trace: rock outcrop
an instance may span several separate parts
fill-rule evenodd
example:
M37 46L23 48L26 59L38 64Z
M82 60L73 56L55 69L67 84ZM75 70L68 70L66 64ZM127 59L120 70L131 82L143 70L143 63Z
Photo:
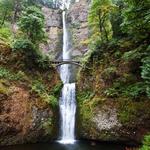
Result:
M62 34L63 36L62 27L62 11L59 9L53 9L45 7L43 7L42 10L44 14L45 18L45 26L48 39L46 43L42 44L41 47L42 48L44 52L48 53L52 59L55 59L60 57L61 56L62 48Z
M80 0L80 1L75 3L71 5L71 7L68 12L67 15L68 18L69 30L71 34L72 40L72 54L73 58L76 58L81 59L81 58L88 50L88 14L89 4L88 2L84 0Z

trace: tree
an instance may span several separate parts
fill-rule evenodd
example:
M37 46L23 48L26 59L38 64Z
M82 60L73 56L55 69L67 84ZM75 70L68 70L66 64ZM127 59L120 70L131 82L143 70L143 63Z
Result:
M131 36L134 37L135 40L139 41L144 40L149 38L150 32L150 1L148 0L125 0L126 8L125 7L123 15L124 19L123 24L122 23L123 30Z
M110 18L110 20L112 25L113 34L113 38L117 38L118 39L126 35L126 34L122 32L121 25L123 21L122 10L124 9L125 5L123 0L112 0L113 4L117 5L116 6L115 12L114 10L110 15L111 20Z
M13 10L13 1L11 0L0 0L0 15L1 17L0 18L3 18L1 19L1 23L0 23L2 27L4 24L6 19L10 18L11 14L11 13Z
M32 43L37 44L43 40L45 36L44 27L44 16L39 8L38 8L34 6L30 6L32 7L28 7L23 13L22 16L18 25L19 25L21 31L26 35L28 39L30 39Z
M24 6L24 4L25 0L12 0L13 2L13 10L12 23L16 22L20 12L23 10Z
M112 4L111 0L94 0L92 3L91 9L89 15L89 19L88 19L90 27L91 27L91 33L95 40L95 37L100 39L102 42L107 41L109 41L111 39L112 35L111 25L110 20L110 14L113 10L114 9L114 5Z

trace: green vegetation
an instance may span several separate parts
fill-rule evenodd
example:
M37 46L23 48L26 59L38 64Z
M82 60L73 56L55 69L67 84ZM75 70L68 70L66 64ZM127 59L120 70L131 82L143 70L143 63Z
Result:
M118 104L119 104L118 107L118 118L121 123L130 127L131 126L133 125L134 127L138 121L140 115L140 118L148 118L150 114L149 105L150 107L149 101L145 101L143 98L143 101L139 102L131 101L130 98L126 99L122 97L121 99L120 97Z
M0 24L1 22L0 31L0 39L6 43L8 43L13 49L14 55L20 55L25 64L28 68L38 67L42 69L49 69L51 66L49 62L49 57L44 55L39 48L39 44L45 41L46 39L44 28L44 16L41 10L40 5L36 0L30 0L26 1L26 0L21 1L15 0L0 0Z
M18 24L20 28L20 29L25 35L32 43L36 44L40 42L44 39L45 35L44 28L44 16L39 8L35 7L36 6L33 6L29 7L22 12L22 17L20 18L20 22Z
M112 11L114 10L114 6L112 4L110 0L97 0L93 1L89 15L89 24L91 28L92 32L92 39L96 39L97 43L99 41L103 41L101 42L107 41L107 42L111 39L112 33L111 27L110 20L109 16Z
M39 80L33 80L32 78L32 83L30 84L29 82L29 87L31 88L31 92L34 92L40 96L42 100L43 100L49 104L54 108L58 105L58 97L59 95L58 90L60 93L60 89L62 85L61 83L60 83L52 88L51 92L49 92L49 90L47 86ZM3 67L0 67L0 79L5 79L9 81L26 81L28 83L30 79L26 76L24 72L20 71L19 71L15 73L12 71L10 71L10 70ZM4 86L1 83L1 88L0 90L3 91L5 90Z
M14 73L3 67L0 67L0 79L4 79L2 78L7 79L12 81L17 80L15 81L19 80L23 80L25 75L24 74L22 71L20 71L16 73Z
M9 28L5 27L4 28L0 28L0 39L4 40L2 41L10 42L11 38L10 38L12 35L11 30Z
M102 108L103 103L109 101L110 106L114 106L117 107L118 121L127 127L135 123L139 117L144 122L150 115L149 105L150 93L150 0L92 0L88 18L89 31L89 39L80 42L85 45L89 44L89 50L83 59L83 62L86 67L81 69L79 76L81 87L79 87L77 97L81 118L85 126L88 126L89 121L96 112L96 108ZM52 0L0 0L0 54L1 52L0 61L1 64L0 69L0 92L7 95L9 90L6 83L5 86L5 80L10 84L20 84L28 89L30 94L35 97L33 99L39 99L50 105L54 109L56 109L58 105L58 99L62 84L55 81L55 73L50 64L50 58L40 50L40 44L44 43L47 39L44 27L44 14L42 13L41 6L44 5L51 7L56 7L52 4ZM43 123L43 127L50 133L53 120L50 119ZM143 150L149 149L149 143L150 137L146 135L144 142ZM81 23L74 23L72 27L80 28ZM75 38L74 39L73 43L76 43ZM6 46L2 44L6 42ZM9 49L5 49L8 45ZM49 72L51 68L53 72Z
M139 150L149 150L150 148L150 135L146 135L144 138L143 143L143 145L141 149Z
M45 130L46 134L50 135L52 131L53 125L52 119L50 117L48 120L43 122L42 126Z
M150 101L150 54L150 12L150 4L149 0L141 0L143 1L135 0L93 0L91 6L88 21L90 31L89 40L89 51L85 56L83 62L86 67L81 69L78 78L78 94L77 98L79 102L79 109L81 117L83 127L89 131L94 132L90 126L92 119L92 115L97 114L98 110L104 110L101 105L107 105L110 107L116 108L117 112L118 121L122 124L123 128L136 128L137 124L143 126L143 122L149 120L150 113L149 109ZM91 94L88 93L89 90ZM90 136L92 135L90 132ZM89 125L86 124L90 123Z
M34 92L37 93L40 97L54 108L58 105L58 97L54 97L56 96L51 94L51 92L50 94L48 89L41 81L37 80L34 80L31 85L31 89L33 93Z
M96 56L97 60L101 66L106 64L110 67L103 67L101 75L102 79L106 82L108 86L102 90L104 95L108 97L124 97L133 99L137 99L142 96L150 96L150 61L149 55L150 53L149 43L150 21L150 15L149 13L150 9L150 5L149 0L140 1L134 0L125 0L127 1L119 0L94 0L92 3L89 15L89 20L90 33L89 46L91 51L88 55L88 60L84 63L92 62ZM130 70L124 70L124 72L120 73L119 66L124 65L123 60L126 64L126 66L131 63ZM113 62L113 67L111 63L111 62Z

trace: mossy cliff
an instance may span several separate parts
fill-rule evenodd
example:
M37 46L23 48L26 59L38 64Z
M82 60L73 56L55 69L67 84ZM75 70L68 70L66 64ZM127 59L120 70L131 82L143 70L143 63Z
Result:
M0 41L0 84L0 145L8 145L35 142L44 141L48 141L54 139L56 139L57 135L58 124L58 99L60 90L62 85L57 72L53 67L49 67L49 69L44 69L36 65L31 66L30 68L27 64L32 60L25 61L25 58L19 53L14 53L10 47L10 46L5 43Z
M136 47L131 41L127 40L121 40L114 43L103 44L100 49L92 53L84 65L86 66L81 69L78 76L77 91L78 110L77 117L77 126L78 138L99 140L106 141L132 141L141 142L144 135L150 132L150 103L149 99L146 95L144 88L141 84L143 84L140 75L140 64L135 61L127 61L123 58L125 53L126 52ZM100 53L100 51L104 51L105 50L105 54Z

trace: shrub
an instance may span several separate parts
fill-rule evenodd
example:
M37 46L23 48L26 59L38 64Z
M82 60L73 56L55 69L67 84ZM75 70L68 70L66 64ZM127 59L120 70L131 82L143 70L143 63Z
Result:
M128 97L132 99L136 99L137 98L143 94L143 96L146 92L144 91L146 91L146 87L144 83L142 82L130 83L129 85L127 84L126 86L126 83L118 82L114 82L112 87L105 90L104 93L106 96L111 97L117 97L119 96Z
M141 149L139 150L150 150L150 135L146 135L144 138L143 143L143 145Z
M13 44L13 48L14 52L18 52L23 54L21 55L25 58L25 62L27 66L32 68L33 65L42 69L46 69L50 68L51 64L50 66L50 60L48 56L42 55L42 53L29 39L25 38L19 38L21 39L16 39L14 43Z
M0 28L0 38L5 41L9 41L11 36L11 30L8 28Z
M31 86L32 91L37 92L39 95L46 92L47 90L43 83L40 81L36 80L32 82L32 88Z
M23 79L24 75L24 73L20 71L17 73L13 73L7 69L2 67L0 67L0 79L3 78L10 80L19 80Z
M44 94L42 94L41 97L49 104L54 108L58 105L58 102L56 97L52 95Z
M141 53L136 49L134 50L130 50L132 51L125 52L122 58L126 61L132 61L130 60L140 59L142 55L142 53Z
M49 56L40 54L39 56L38 54L37 63L40 69L41 68L45 70L51 67L50 60Z
M137 83L129 85L128 87L127 85L127 89L126 87L123 93L123 95L125 95L127 97L136 98L141 95L145 93L145 84L141 82L137 82Z
M38 7L32 6L30 7L29 7L24 11L22 16L18 25L19 25L20 29L28 38L29 39L34 43L40 43L45 37L45 33L43 27L44 29L44 15L43 15L41 10Z
M104 93L106 96L111 97L116 97L120 94L119 93L115 88L110 88L106 90L105 89Z
M61 90L63 86L63 83L61 82L55 86L54 87L51 92L52 94L58 96L59 95Z
M53 107L56 107L58 104L57 98L53 95L48 93L48 89L47 88L42 82L43 81L36 80L34 81L33 82L31 86L31 89L32 91L37 93L42 99Z
M34 45L31 41L26 38L27 39L23 38L19 38L18 40L17 38L13 44L13 48L14 50L23 51L29 51L34 49Z

